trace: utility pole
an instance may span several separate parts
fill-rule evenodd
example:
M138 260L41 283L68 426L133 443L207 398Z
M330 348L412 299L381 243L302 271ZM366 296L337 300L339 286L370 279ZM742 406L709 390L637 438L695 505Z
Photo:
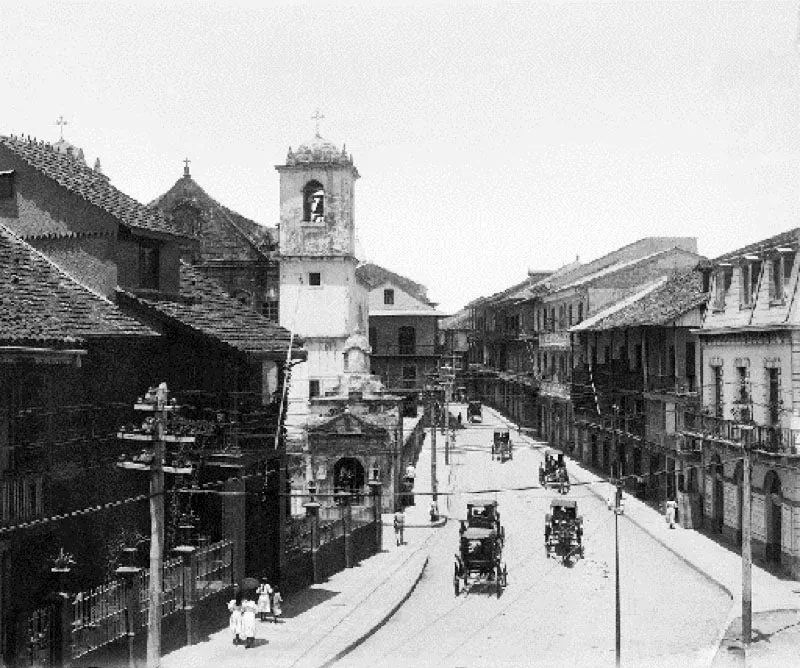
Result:
M432 390L430 394L430 409L431 431L431 489L433 501L437 501L438 496L437 471L437 448L436 439L437 435L436 422L436 393Z
M616 664L617 668L621 667L621 617L620 594L619 555L618 519L623 509L622 502L622 484L620 479L617 483L615 505L614 511L615 515L615 619L616 623L615 646L615 650Z
M741 425L743 457L743 484L742 507L742 637L743 651L745 658L751 642L752 618L752 582L751 573L752 561L751 538L751 466L750 433L753 429L753 425Z
M158 391L157 415L155 425L154 457L150 470L150 507L151 525L148 624L147 645L147 668L156 668L160 667L161 647L161 613L162 593L164 521L164 472L163 468L165 453L164 428L166 413L166 385L162 384ZM161 392L163 386L163 396Z

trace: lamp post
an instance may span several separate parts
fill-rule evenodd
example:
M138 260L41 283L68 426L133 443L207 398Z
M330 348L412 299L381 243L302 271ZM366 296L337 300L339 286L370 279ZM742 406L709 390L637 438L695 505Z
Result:
M617 480L616 499L614 511L615 515L615 625L616 629L615 638L615 655L617 668L621 665L621 616L620 593L619 556L618 521L619 516L622 512L622 492L621 481Z
M741 424L740 428L743 453L743 467L742 522L742 638L743 652L746 658L747 651L751 642L752 628L752 576L751 572L752 564L751 531L751 450L750 435L754 426L750 424Z

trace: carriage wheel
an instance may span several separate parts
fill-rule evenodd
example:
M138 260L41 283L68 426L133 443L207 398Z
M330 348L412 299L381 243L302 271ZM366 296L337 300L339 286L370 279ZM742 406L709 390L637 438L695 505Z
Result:
M454 575L453 580L454 592L457 597L460 592L460 588L459 569L457 563L454 567Z
M502 567L502 568L500 572L499 580L504 588L507 586L507 565L503 562Z
M546 558L550 559L550 549L548 545L546 544L545 546Z

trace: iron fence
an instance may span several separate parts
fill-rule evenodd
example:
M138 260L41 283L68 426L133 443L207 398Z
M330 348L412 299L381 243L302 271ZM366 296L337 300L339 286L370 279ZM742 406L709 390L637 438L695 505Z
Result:
M198 601L206 598L232 585L233 542L229 540L222 540L199 549L196 554L197 562L196 581L195 585Z
M127 631L126 622L128 587L122 581L110 581L99 587L77 594L72 603L71 647L73 660L78 658L125 635Z

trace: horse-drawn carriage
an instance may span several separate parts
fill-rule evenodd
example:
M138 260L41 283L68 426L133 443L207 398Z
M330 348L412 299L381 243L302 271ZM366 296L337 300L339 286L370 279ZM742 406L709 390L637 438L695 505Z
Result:
M496 500L479 500L467 504L467 519L461 523L459 543L459 552L455 557L453 584L456 596L471 584L479 583L483 584L494 583L498 598L507 584L507 565L501 560L504 541L504 530L500 522Z
M467 418L469 423L482 422L482 405L480 401L469 401L467 409Z
M539 473L539 481L542 486L546 488L557 488L560 493L565 494L569 492L570 486L569 477L564 459L564 455L560 453L556 456L553 452L548 450L544 455L544 462L540 464Z
M496 457L502 462L513 458L512 445L508 429L496 429L494 432L492 446L492 459Z
M584 557L584 548L582 543L583 527L583 519L578 513L576 499L571 499L556 498L551 501L550 513L545 516L545 548L547 557L555 556L562 559L563 564L567 563L574 557Z

